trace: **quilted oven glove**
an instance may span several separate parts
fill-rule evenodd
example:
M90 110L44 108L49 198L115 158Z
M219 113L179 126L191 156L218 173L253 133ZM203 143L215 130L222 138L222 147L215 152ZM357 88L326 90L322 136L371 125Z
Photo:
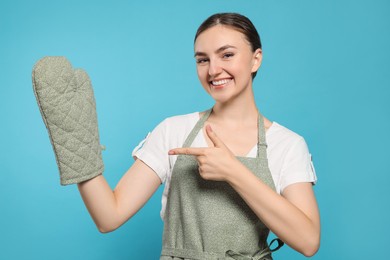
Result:
M86 72L80 69L73 69L69 61L64 57L45 57L36 63L32 71L33 88L43 120L47 128L56 159L60 174L60 179L61 185L65 185L77 183L93 178L103 172L104 168L101 151L102 147L99 141L97 118L95 101L93 91L90 80Z

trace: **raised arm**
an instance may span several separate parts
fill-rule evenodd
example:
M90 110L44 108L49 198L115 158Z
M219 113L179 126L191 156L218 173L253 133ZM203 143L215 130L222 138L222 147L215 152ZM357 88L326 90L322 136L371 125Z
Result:
M78 184L79 190L85 204L99 231L105 233L115 230L135 214L149 199L157 189L161 183L160 178L155 174L153 170L140 160L136 160L135 162L122 178L114 190L112 190L102 175L90 180Z
M102 175L104 168L101 151L98 129L95 100L90 79L85 71L81 69L74 69L68 60L64 57L44 57L34 66L32 76L34 93L44 122L49 134L50 139L55 155L60 174L61 185L78 184L81 195L90 213L98 228L102 232L112 231L121 225L141 208L156 190L160 184L160 179L148 166L138 159L123 177L113 192Z

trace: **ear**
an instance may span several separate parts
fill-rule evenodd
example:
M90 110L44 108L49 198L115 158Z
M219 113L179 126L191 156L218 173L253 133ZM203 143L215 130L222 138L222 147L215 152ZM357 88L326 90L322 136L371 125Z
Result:
M257 71L260 67L262 62L262 51L259 47L253 54L253 61L252 68L251 72L253 73Z

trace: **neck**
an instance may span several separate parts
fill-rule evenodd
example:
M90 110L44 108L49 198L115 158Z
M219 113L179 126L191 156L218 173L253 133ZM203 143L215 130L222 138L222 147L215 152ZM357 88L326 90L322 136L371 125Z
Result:
M214 105L212 115L211 115L214 120L221 120L227 123L231 122L234 123L243 122L241 123L249 122L253 122L253 119L257 120L258 114L258 110L256 106L253 94L248 97L244 99L237 100L232 100L226 103L220 103L218 102Z

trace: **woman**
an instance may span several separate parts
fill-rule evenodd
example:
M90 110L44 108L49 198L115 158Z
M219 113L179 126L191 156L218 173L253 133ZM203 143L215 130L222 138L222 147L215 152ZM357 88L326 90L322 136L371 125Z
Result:
M259 35L251 22L244 16L233 13L221 13L209 17L199 28L195 37L194 48L198 77L204 89L215 101L213 108L207 111L168 118L159 125L133 153L136 161L126 173L113 192L101 174L91 179L83 178L78 187L82 197L100 232L112 232L134 215L148 200L158 188L165 181L161 215L165 222L161 259L272 259L271 252L266 240L270 229L285 243L306 256L314 255L319 248L320 234L319 214L312 186L316 178L304 139L282 126L263 117L255 104L252 83L262 62L262 53Z

